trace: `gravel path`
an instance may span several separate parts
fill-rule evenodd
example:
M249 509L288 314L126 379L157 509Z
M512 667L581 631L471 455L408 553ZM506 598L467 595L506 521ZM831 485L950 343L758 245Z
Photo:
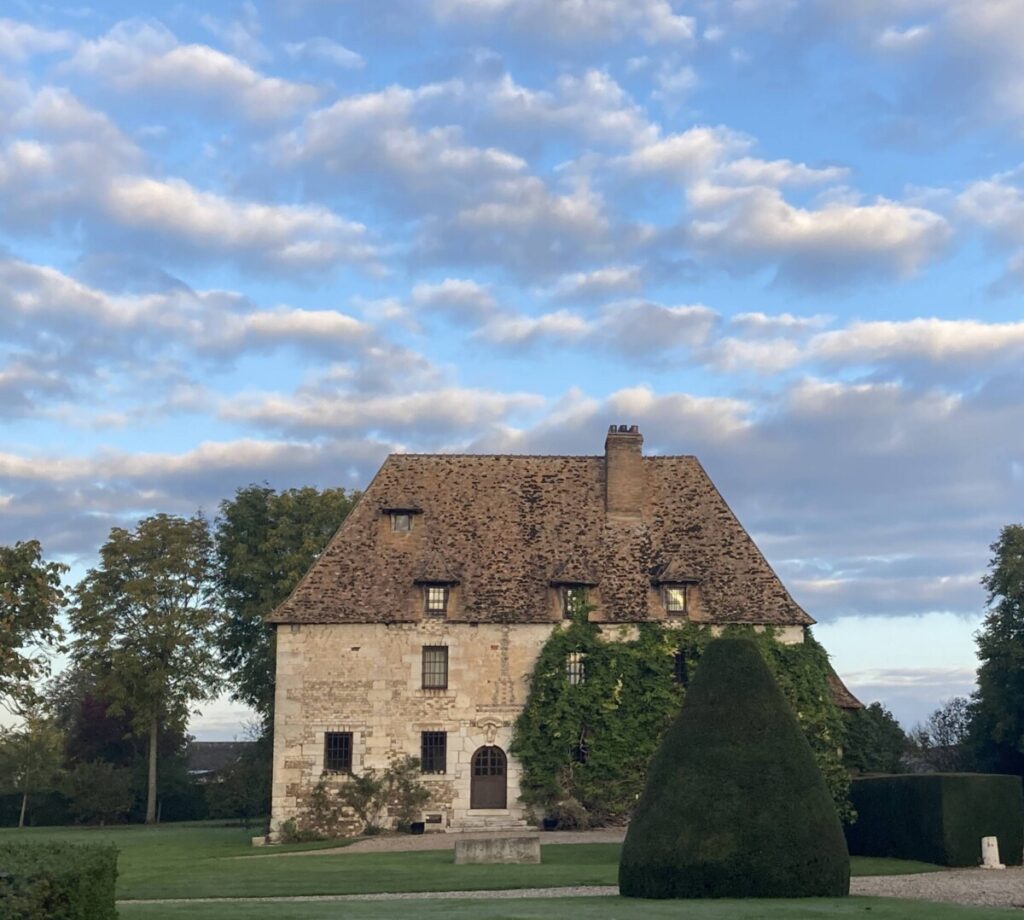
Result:
M850 894L903 898L997 907L1024 907L1024 868L1016 867L1011 869L990 871L975 869L952 870L944 872L897 876L860 877L852 880ZM581 886L577 887L508 889L499 890L395 893L340 895L135 900L119 901L118 904L153 904L239 902L290 902L435 900L556 898L618 895L617 886Z
M1024 867L1013 867L1002 870L962 869L914 875L861 877L851 881L851 894L870 895L987 906L1024 908Z

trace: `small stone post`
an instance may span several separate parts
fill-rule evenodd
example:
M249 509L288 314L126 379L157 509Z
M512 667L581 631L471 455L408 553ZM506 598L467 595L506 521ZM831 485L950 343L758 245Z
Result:
M1005 869L1005 865L1001 863L999 857L998 838L994 836L989 836L981 838L982 850L982 868L987 869Z

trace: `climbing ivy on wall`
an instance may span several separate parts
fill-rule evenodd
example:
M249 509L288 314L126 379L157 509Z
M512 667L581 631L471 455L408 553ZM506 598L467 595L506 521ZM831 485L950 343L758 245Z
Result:
M686 680L713 635L708 627L689 623L668 626L652 623L638 623L638 629L607 627L607 633L586 619L587 610L581 607L564 628L555 630L541 651L533 671L528 700L515 725L511 750L522 763L521 798L542 817L548 813L594 825L626 819L643 787L647 765L684 698ZM844 729L841 713L829 695L827 654L808 632L803 644L789 645L776 641L771 629L756 633L750 626L730 626L721 633L753 638L799 719L843 819L853 817L848 801L849 777L840 760ZM574 652L582 666L582 680L571 682L568 664ZM682 654L682 682L676 678L676 653Z

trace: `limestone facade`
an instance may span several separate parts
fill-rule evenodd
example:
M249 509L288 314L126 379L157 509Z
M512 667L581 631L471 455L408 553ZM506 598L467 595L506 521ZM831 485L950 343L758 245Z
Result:
M326 732L352 733L352 773L386 769L391 754L420 756L421 732L446 733L446 772L420 777L434 795L423 811L428 831L525 827L526 811L518 800L520 767L509 751L513 725L525 703L535 659L558 622L550 624L466 624L425 618L416 623L370 624L309 624L278 627L272 836L278 836L282 822L300 817L321 777L333 788L346 781L346 775L324 771ZM507 803L504 809L471 809L471 764L475 751L495 744L507 757ZM423 646L448 648L448 688L442 690L422 689ZM636 624L608 625L603 630L607 638L635 639ZM781 642L802 642L803 626L775 628ZM349 827L353 833L360 829L355 819Z

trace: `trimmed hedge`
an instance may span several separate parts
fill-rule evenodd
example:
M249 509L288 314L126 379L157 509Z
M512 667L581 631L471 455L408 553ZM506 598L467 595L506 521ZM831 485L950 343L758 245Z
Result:
M1020 865L1024 856L1024 799L1020 776L985 774L944 774L936 773L874 777L854 780L851 791L852 802L858 813L858 821L846 830L850 852L857 855L881 856L919 860L947 866L973 866L980 862L982 836L997 836L1001 859L1005 864Z
M839 817L807 738L753 641L729 638L715 640L707 646L680 712L651 762L645 787L623 845L619 873L620 893L628 897L662 898L843 896L849 893L849 861Z
M117 848L107 845L17 842L0 843L0 920L115 920L117 913L115 905L115 885L117 874Z

